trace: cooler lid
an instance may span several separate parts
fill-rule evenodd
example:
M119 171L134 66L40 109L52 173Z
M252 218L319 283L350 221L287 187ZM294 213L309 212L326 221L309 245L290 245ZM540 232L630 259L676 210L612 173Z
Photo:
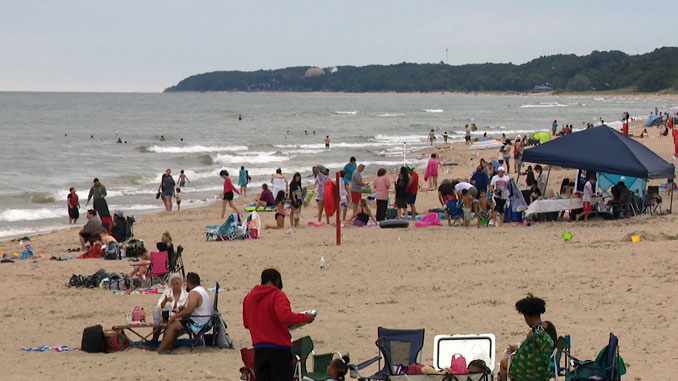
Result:
M494 371L495 363L496 340L494 334L473 334L469 335L438 335L434 337L433 360L433 366L438 370L450 367L452 356L459 352L467 361L467 365L473 360L480 359L484 361L491 371Z

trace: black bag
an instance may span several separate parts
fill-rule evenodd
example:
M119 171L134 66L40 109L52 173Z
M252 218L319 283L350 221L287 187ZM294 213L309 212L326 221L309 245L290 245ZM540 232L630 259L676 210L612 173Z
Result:
M105 351L105 344L104 331L101 325L84 328L81 345L81 350L85 352L92 353L101 353Z

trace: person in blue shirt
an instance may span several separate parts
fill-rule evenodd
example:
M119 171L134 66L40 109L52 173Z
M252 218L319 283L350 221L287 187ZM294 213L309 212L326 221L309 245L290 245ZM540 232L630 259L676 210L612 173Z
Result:
M345 185L348 186L352 179L352 175L355 170L356 170L357 166L356 162L356 158L352 156L349 160L349 163L346 164L343 169L346 173L344 180Z
M478 191L478 197L482 191L487 191L487 187L489 183L489 179L488 175L485 171L484 165L481 163L478 167L476 171L472 174L470 181Z

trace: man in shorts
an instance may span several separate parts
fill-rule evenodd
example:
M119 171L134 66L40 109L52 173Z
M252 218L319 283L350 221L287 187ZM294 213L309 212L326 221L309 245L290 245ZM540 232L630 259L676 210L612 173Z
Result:
M596 175L591 175L586 183L584 187L583 196L583 213L576 216L576 221L579 221L583 216L585 223L588 219L588 215L592 212L592 198L596 193L595 189L596 189Z
M495 206L493 216L496 226L503 225L504 219L504 209L509 196L509 186L511 180L509 176L505 174L506 171L504 167L499 167L497 170L497 175L493 176L490 183L490 189L494 196ZM500 223L497 223L497 213L499 216Z
M351 179L350 185L351 206L354 213L357 209L361 199L362 195L362 189L368 185L363 181L362 174L365 168L365 164L360 164L353 173Z

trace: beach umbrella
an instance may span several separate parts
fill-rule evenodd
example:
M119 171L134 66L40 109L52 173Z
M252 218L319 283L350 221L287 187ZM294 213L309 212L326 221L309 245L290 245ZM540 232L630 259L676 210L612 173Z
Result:
M547 142L551 140L551 137L549 133L547 132L537 132L532 135L532 138L538 140L542 143L543 143Z

